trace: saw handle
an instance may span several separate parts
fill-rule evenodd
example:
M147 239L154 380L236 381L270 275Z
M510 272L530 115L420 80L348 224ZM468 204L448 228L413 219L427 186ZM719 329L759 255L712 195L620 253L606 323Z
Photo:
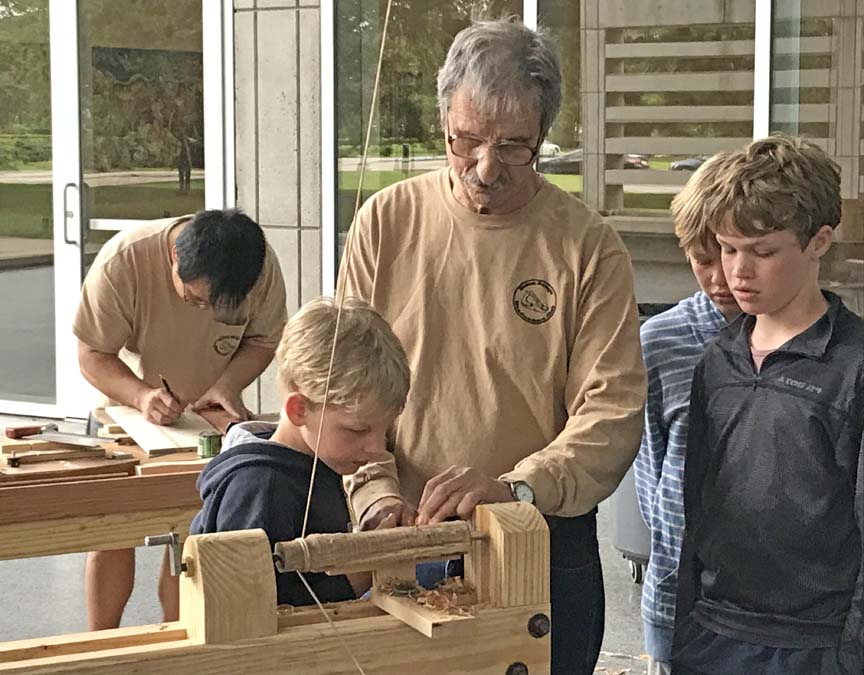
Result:
M11 426L5 428L5 436L12 439L18 439L22 437L41 433L44 431L53 429L56 430L56 425L52 424L47 425Z

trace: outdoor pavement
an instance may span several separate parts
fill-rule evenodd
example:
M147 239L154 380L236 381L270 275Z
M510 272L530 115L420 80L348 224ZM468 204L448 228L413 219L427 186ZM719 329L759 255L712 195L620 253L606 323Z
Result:
M53 247L54 243L52 239L40 239L17 237L5 237L0 237L0 270L37 266L49 265L53 264Z
M15 640L86 631L83 580L85 554L76 554L6 561L0 561L0 585L4 590L4 611L0 613L0 641ZM639 608L641 587L631 580L628 564L612 546L611 510L605 503L601 506L598 520L601 557L603 564L606 595L606 631L600 659L595 672L607 675L646 675L647 661L644 656ZM122 621L122 626L130 626L159 623L161 616L156 594L156 582L162 550L142 547L137 549L136 584ZM0 426L29 423L36 418L0 416ZM83 423L60 422L61 430L83 432Z

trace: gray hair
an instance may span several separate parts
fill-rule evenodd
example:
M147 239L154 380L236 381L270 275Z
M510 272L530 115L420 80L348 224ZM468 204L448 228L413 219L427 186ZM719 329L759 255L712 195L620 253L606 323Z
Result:
M542 137L548 132L559 110L561 101L561 70L558 56L551 40L544 33L527 28L516 19L506 19L474 22L457 34L449 50L445 63L438 73L437 91L442 127L445 123L453 93L464 84L474 100L491 102L496 110L516 111L524 103L526 92L535 92L538 98Z

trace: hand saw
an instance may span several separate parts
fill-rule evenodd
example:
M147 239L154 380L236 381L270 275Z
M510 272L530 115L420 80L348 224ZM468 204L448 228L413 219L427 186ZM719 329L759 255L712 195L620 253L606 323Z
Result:
M63 444L95 448L103 446L109 439L67 432L60 432L57 425L52 422L47 425L23 427L7 427L4 434L10 438L24 440L36 440L51 441Z

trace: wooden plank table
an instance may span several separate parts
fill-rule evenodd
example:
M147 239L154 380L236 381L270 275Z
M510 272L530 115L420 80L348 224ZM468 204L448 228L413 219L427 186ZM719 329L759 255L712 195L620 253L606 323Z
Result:
M187 537L189 524L202 505L194 482L204 463L193 453L180 453L151 460L136 446L118 446L106 442L106 449L130 453L133 459L113 460L72 460L23 465L17 469L4 468L5 474L14 476L15 480L0 481L0 560L87 551L129 548L143 545L144 536L176 532L183 538Z
M130 459L88 459L45 462L21 466L15 469L4 467L0 477L0 560L89 551L129 548L143 545L145 536L176 532L182 540L186 538L190 522L200 509L201 502L195 483L201 470L209 460L200 460L195 452L178 452L153 458L136 445L122 445L106 440L105 453L118 452L132 454ZM201 413L213 426L224 432L230 417L223 411L207 410ZM116 428L108 430L120 435L125 435L102 410L93 413L100 422ZM260 421L277 421L278 414L261 414L253 417Z

